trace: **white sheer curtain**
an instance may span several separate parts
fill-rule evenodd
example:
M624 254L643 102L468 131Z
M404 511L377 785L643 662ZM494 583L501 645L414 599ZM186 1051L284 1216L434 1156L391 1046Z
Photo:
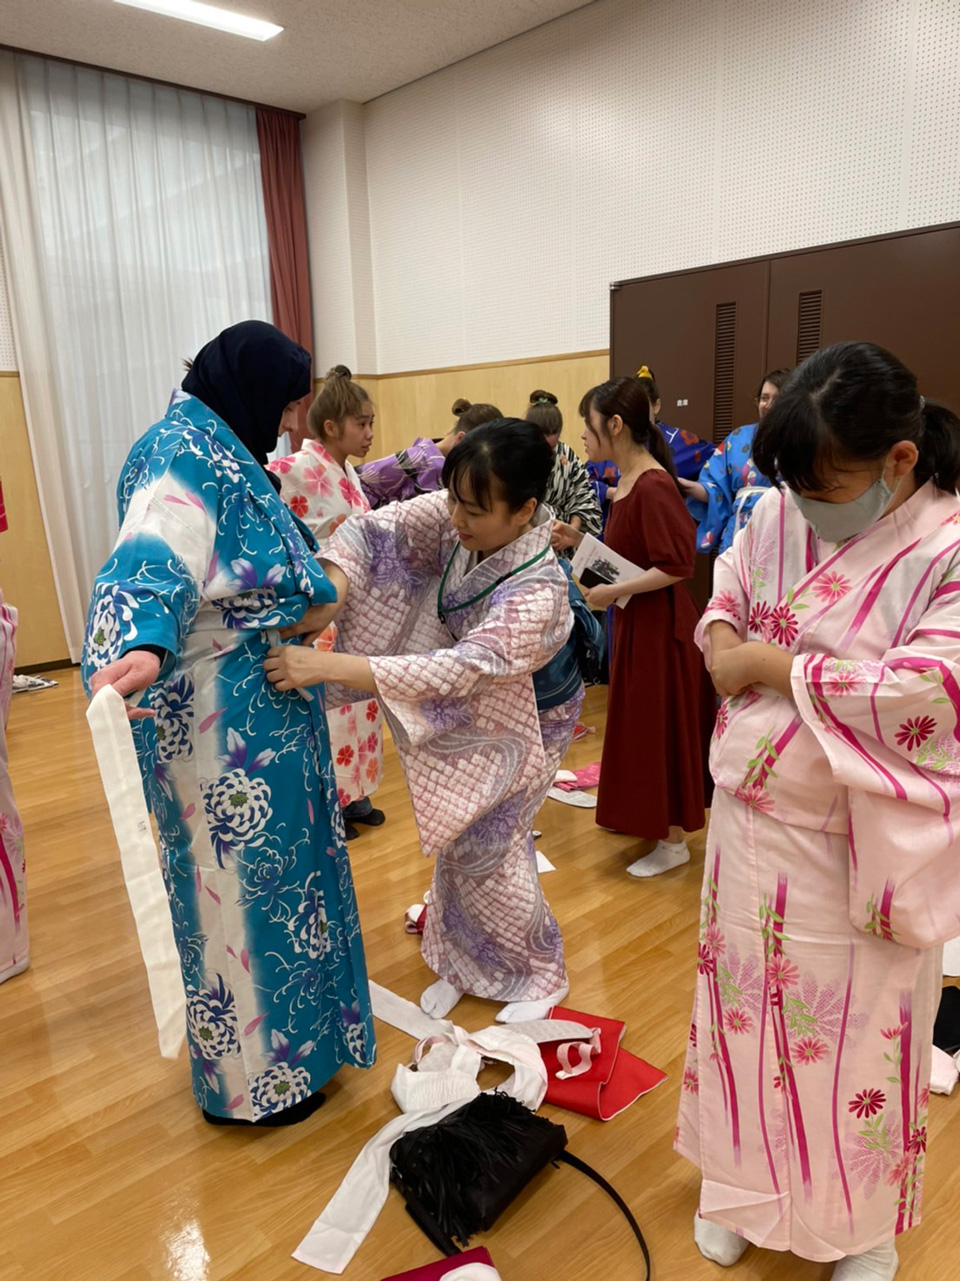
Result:
M182 361L225 326L247 318L271 319L268 256L254 108L35 57L0 52L0 214L22 387L41 501L71 657L78 658L90 587L117 534L115 485L123 461L133 441L163 415L171 391L183 377Z

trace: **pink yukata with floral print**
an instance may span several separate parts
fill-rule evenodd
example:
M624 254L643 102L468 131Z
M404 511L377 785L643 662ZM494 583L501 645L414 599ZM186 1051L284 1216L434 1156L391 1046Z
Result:
M14 799L8 766L6 727L11 701L14 670L18 613L14 607L5 603L0 591L0 983L22 972L29 965L29 949L26 901L26 873L22 822Z
M306 524L319 543L322 555L325 544L348 516L370 510L370 505L361 488L357 473L349 460L341 467L317 439L307 438L298 452L267 465L280 481L282 499L294 514ZM377 699L366 698L345 706L328 708L327 718L339 799L342 808L373 794L381 781L383 761L382 713ZM338 628L333 623L316 642L318 648L333 649Z
M697 634L709 661L709 624L725 620L746 640L765 641L793 654L792 701L761 687L722 701L710 754L717 791L708 831L695 1003L683 1080L676 1148L703 1171L700 1214L757 1244L821 1262L867 1251L919 1222L926 1141L932 1029L941 987L940 944L958 933L960 807L960 499L927 483L891 514L840 546L819 541L786 491L770 490L717 566L714 593Z

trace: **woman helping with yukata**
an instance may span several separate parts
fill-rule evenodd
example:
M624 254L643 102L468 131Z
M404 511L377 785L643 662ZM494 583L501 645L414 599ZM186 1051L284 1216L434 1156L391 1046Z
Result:
M694 1239L706 1258L733 1265L750 1243L821 1262L837 1260L833 1281L891 1281L898 1268L895 1236L920 1221L932 1030L941 987L940 944L957 932L955 804L960 800L960 496L960 422L949 410L923 401L914 375L889 353L868 343L841 343L814 354L788 379L757 433L752 456L773 485L716 567L715 591L697 632L722 703L711 750L716 792L708 834L695 1001L675 1146L703 1171Z
M268 464L268 469L278 480L283 501L308 527L322 550L338 526L352 514L371 510L349 457L366 457L374 438L375 409L366 391L352 380L351 370L340 364L329 370L320 391L311 404L307 416L307 433L298 452ZM327 718L339 800L342 810L347 841L359 838L358 826L380 827L386 819L382 810L374 807L371 798L381 781L383 754L382 715L376 700L365 697L356 702L329 710ZM322 648L334 648L337 630L333 625L314 642Z
M421 996L421 1007L433 1017L446 1017L464 992L505 1004L496 1017L504 1023L542 1017L568 993L562 937L540 887L530 827L573 736L583 695L582 683L564 703L538 712L532 677L566 644L572 624L567 581L550 547L552 516L542 503L554 459L541 430L516 420L504 420L475 429L449 453L442 474L446 491L423 496L348 520L326 546L322 563L338 591L338 604L303 622L321 625L337 612L339 653L292 645L272 649L266 663L267 677L280 691L326 682L330 701L351 698L357 689L377 697L384 709L406 774L424 854L437 857L421 951L437 978Z

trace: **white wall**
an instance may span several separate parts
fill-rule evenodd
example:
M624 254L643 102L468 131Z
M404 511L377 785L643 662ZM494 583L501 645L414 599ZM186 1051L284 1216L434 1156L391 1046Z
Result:
M377 364L362 371L382 373L602 348L608 342L608 284L615 280L960 218L960 5L948 0L605 0L366 105L363 116ZM326 260L356 252L356 236L335 250L330 209L341 198L328 187L319 200L308 190L311 248L326 233ZM339 285L314 301L330 338L356 301ZM340 357L321 345L323 364ZM358 202L355 162L351 200ZM312 117L306 132L309 170Z

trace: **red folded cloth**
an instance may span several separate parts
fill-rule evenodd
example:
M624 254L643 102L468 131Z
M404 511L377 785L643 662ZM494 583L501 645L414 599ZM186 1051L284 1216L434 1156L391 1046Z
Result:
M485 1248L476 1248L453 1257L399 1274L384 1278L383 1281L441 1281L442 1278L449 1277L457 1270L461 1270L469 1264L484 1264L493 1269L493 1260Z
M625 1028L624 1022L556 1006L550 1012L549 1018L577 1022L587 1027L600 1029L600 1050L587 1073L559 1080L556 1073L564 1069L560 1057L562 1042L543 1042L539 1047L547 1070L548 1082L545 1102L600 1120L612 1119L640 1097L664 1081L667 1074L620 1047Z
M581 790L598 786L600 775L600 761L571 772L576 776L571 780L555 781L555 786L565 791Z

